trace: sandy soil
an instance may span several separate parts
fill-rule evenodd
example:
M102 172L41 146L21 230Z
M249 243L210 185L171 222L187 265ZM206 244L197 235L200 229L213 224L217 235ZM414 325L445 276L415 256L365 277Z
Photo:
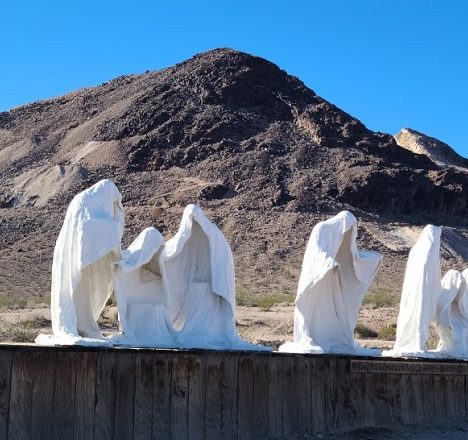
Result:
M251 342L273 346L274 350L285 341L292 340L293 332L294 305L285 303L276 305L267 310L257 307L237 306L237 325L239 333L243 338ZM50 309L44 305L34 308L16 309L8 309L0 310L0 326L20 325L24 323L35 325L36 332L50 333ZM394 308L386 307L375 309L368 307L362 307L358 322L362 324L367 328L377 333L381 328L389 323L396 323L398 311ZM107 307L104 311L100 323L104 332L111 333L118 331L117 312L117 307ZM364 338L356 335L360 340L361 344L368 347L391 348L393 342L380 340L376 338ZM4 336L3 340L7 342L8 338ZM35 331L31 331L32 338Z

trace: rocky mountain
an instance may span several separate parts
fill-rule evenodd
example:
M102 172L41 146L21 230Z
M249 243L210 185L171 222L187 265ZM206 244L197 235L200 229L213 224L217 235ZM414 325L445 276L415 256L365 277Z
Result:
M105 177L113 179L122 191L127 214L126 245L144 227L153 224L169 237L176 230L183 207L191 201L200 204L231 240L236 259L239 288L255 294L266 292L294 292L306 241L315 222L344 209L352 210L360 220L360 239L363 246L381 250L387 256L374 287L398 290L401 283L405 255L420 227L428 222L446 225L444 260L448 267L463 267L468 257L468 173L401 146L402 141L388 134L372 132L359 121L317 95L300 81L264 59L228 49L219 49L198 55L182 63L160 71L121 77L96 87L81 90L56 98L25 105L0 114L0 292L18 295L47 294L53 246L68 204L76 192Z
M456 153L450 146L434 138L409 128L403 128L399 133L394 136L398 144L399 145L417 154L423 154L427 156L435 163L443 167L459 167L462 171L468 169L468 159L465 158Z

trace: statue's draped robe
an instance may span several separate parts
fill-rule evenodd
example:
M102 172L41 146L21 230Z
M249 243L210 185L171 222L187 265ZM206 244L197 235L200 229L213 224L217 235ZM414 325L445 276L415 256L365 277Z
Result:
M441 288L440 257L440 242L441 228L433 225L427 225L423 230L418 240L409 253L402 291L397 327L396 341L393 349L389 354L399 356L406 355L427 356L426 343L429 338L429 326L435 314Z
M119 316L119 320L122 336L114 338L114 342L127 345L138 346L165 347L176 347L176 342L167 320L166 311L166 304L167 300L161 275L159 261L165 242L163 237L155 227L149 227L142 231L129 247L123 251L121 260L114 264L113 275Z
M468 316L466 304L468 297L467 280L463 274L468 274L466 270L462 273L453 269L448 271L441 281L441 291L436 310L436 314L434 319L439 337L439 343L436 352L441 356L445 357L468 358Z
M120 257L121 242L124 224L124 212L121 201L121 196L115 184L108 180L102 180L74 197L67 210L64 222L55 246L52 270L51 291L51 314L53 335L50 342L69 344L104 339L96 322L112 292L112 263ZM48 343L46 336L39 336L38 342Z
M167 308L169 321L176 334L179 346L187 348L248 349L258 350L262 348L241 340L236 331L235 316L236 309L234 264L231 249L222 232L212 223L207 218L197 205L190 205L185 208L179 229L175 236L167 242L160 259L161 274L167 295Z
M280 351L319 353L362 353L366 351L355 342L353 333L363 299L378 269L382 257L378 252L358 250L356 242L357 230L355 217L347 211L343 211L331 219L318 223L313 229L306 248L297 293L294 320L294 342L287 343L280 347Z

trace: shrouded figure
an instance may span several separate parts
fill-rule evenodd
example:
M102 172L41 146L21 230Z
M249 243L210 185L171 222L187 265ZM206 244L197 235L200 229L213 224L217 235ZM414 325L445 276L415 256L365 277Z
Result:
M121 242L124 224L124 212L121 201L121 196L115 184L108 180L102 180L74 197L67 210L64 222L55 246L52 271L51 294L51 314L54 337L39 336L36 342L65 344L82 343L96 343L104 338L96 322L113 290L112 275L112 263L120 258Z
M121 260L115 263L113 273L120 325L123 334L113 339L114 343L120 343L126 345L160 347L176 347L176 341L167 322L166 315L166 297L159 264L159 260L165 244L165 240L158 230L153 227L149 227L142 231L127 250L123 251Z
M456 270L449 270L442 279L441 284L441 291L437 305L435 318L434 319L439 337L439 343L436 352L443 356L463 358L468 358L468 312L467 307L468 295L467 282L463 274L468 274L467 269L462 273Z
M418 240L409 253L402 291L397 327L396 339L393 350L387 353L396 356L429 356L425 346L429 336L429 325L435 314L438 299L441 291L440 256L440 242L441 228L433 225L427 225L423 230Z
M185 208L177 234L167 242L161 256L160 265L167 295L167 304L169 321L176 333L179 346L189 348L246 349L258 350L262 348L241 340L237 333L235 323L235 281L233 257L230 247L221 231L209 221L198 206L190 205Z
M294 320L294 342L284 343L279 351L311 353L354 353L373 354L373 352L360 347L354 338L353 333L363 299L378 269L382 257L378 252L358 250L356 242L357 230L355 217L349 212L343 211L331 219L318 223L313 229L306 248L297 293Z

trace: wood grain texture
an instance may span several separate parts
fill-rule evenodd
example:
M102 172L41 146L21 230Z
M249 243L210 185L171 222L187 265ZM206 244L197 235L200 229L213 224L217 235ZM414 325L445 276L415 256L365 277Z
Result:
M0 353L0 440L4 440L7 438L8 428L8 421L10 404L11 382L12 356L12 350L2 350Z
M172 372L171 408L171 427L170 438L173 440L188 440L188 389L189 379L188 356L185 354L173 357Z
M282 397L283 375L283 359L279 357L272 357L269 360L269 375L268 404L268 416L270 432L270 438L273 440L284 438L282 412Z
M354 396L352 392L353 385L350 373L349 360L345 358L337 358L335 364L334 400L336 403L336 409L334 412L335 418L334 416L333 425L334 429L349 429L355 427L356 417L358 410L362 403L359 399L353 399Z
M114 408L115 394L116 372L116 352L109 352L98 352L97 357L96 390L95 402L94 431L94 440L103 440L112 439L114 435Z
M348 356L339 356L234 352L84 349L71 347L56 349L39 347L0 350L0 439L130 439L144 440L173 439L247 439L251 440L293 438L325 431L339 431L367 427L438 424L442 425L466 418L468 363L407 360L389 360L373 365L373 359L355 359Z
M127 440L133 438L134 432L134 417L135 395L135 354L131 353L121 353L116 358L116 371L115 390L114 413L114 440Z
M205 383L207 379L206 366L206 357L204 354L188 356L189 378L189 386L188 417L188 426L189 438L195 440L202 440L209 437L205 433L205 405L206 397L205 388ZM219 356L219 362L223 362Z
M220 440L222 437L222 399L223 369L223 356L209 356L206 363L206 378L205 407L205 412L204 416L205 422L205 431L206 439Z
M54 396L56 360L56 353L51 352L40 352L34 354L34 362L31 366L31 373L33 380L31 415L31 439L41 439L48 440L54 437L54 422L53 418L54 410Z
M250 440L255 438L255 425L254 404L254 399L255 397L253 393L254 385L254 367L252 357L247 355L240 355L238 363L238 416L237 420L238 430L238 439Z
M136 354L135 365L135 403L134 440L151 440L153 429L153 401L155 373L154 364L154 356L148 353Z
M270 359L268 356L262 355L254 356L253 369L253 413L255 416L255 421L253 421L255 428L254 436L253 439L264 439L269 438L268 399L269 388L268 384L269 380L269 372L268 363Z
M171 415L172 393L172 369L173 359L176 355L171 355L156 353L154 356L154 382L153 405L153 439L170 439L171 427Z
M387 397L389 404L389 425L398 426L402 425L402 417L400 383L399 374L387 373Z
M74 435L75 407L75 394L76 386L77 364L76 360L78 353L68 352L57 352L55 358L55 375L54 388L53 411L53 438L57 440L64 440L73 439Z
M238 433L237 419L238 409L238 355L236 354L230 353L224 356L222 384L222 436L223 440L233 440L237 439Z
M18 351L13 353L12 362L11 399L10 404L8 438L18 440L26 440L30 438L31 426L32 399L33 385L32 364L34 364L35 354L32 352L22 352Z
M325 378L327 366L324 358L320 357L313 357L311 360L312 371L311 372L311 414L312 430L315 432L320 432L325 431L325 407L326 409L325 400Z
M96 390L96 382L97 354L93 352L81 352L77 354L76 396L75 407L75 433L74 438L77 440L88 440L93 438L94 432L95 414L94 414Z

